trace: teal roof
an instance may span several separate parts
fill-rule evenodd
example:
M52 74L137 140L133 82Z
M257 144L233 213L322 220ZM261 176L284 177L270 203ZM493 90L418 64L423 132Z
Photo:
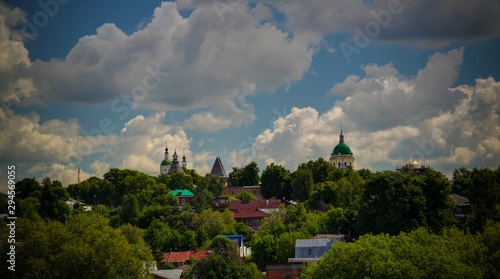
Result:
M161 162L161 166L170 165L173 163L169 160L164 160Z
M340 153L342 155L353 155L353 154L350 149L349 146L344 143L340 143L334 148L331 155L338 155Z
M173 190L168 193L171 194L172 194L177 197L180 196L194 196L194 194L188 190L184 189L180 189L182 190Z

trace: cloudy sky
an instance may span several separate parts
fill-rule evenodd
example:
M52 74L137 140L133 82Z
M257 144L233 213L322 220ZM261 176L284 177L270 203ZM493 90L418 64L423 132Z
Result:
M377 170L394 169L415 147L417 156L448 176L457 167L497 167L500 163L500 3L496 0L400 0L309 0L250 1L240 0L116 1L74 1L68 0L0 1L0 160L4 166L0 171L0 186L5 190L7 165L16 165L18 178L49 176L66 184L77 182L77 168L81 168L83 179L93 175L100 176L110 168L130 168L158 175L166 139L171 153L186 154L189 168L194 168L202 175L209 171L216 156L220 156L226 169L256 161L262 171L272 161L294 171L299 163L320 157L327 158L338 141L342 122L346 141L356 157L356 167Z

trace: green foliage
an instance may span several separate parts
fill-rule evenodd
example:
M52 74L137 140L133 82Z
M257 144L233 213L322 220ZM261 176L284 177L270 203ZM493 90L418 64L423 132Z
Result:
M241 200L255 200L256 198L254 194L253 196L253 194L246 191L244 191L240 192L237 196L236 194L236 199Z
M261 275L254 263L246 264L238 255L236 249L231 241L225 237L214 237L211 247L213 252L208 259L202 258L194 267L191 274L194 275L198 278L238 278L245 279L247 278L260 279Z
M311 171L313 178L314 184L321 183L330 180L329 177L330 172L334 171L336 168L331 164L327 161L320 157L315 161L312 160L307 163L299 165L298 169L308 169Z
M254 234L252 230L247 227L244 223L236 223L234 227L237 235L242 235L244 243L249 243L253 240L253 236Z
M153 259L150 251L140 238L136 238L136 241L129 241L119 229L113 229L107 225L109 220L99 214L92 215L80 214L70 217L66 226L56 221L46 223L38 217L33 220L18 218L16 224L16 236L22 240L22 245L16 245L16 272L4 275L19 278L146 278ZM9 245L2 245L0 249L2 253L1 269L6 270L6 249Z
M422 226L426 227L425 213L425 197L421 186L422 182L418 177L398 172L386 171L382 173L374 174L372 178L366 183L364 192L360 200L359 215L359 219L357 233L362 234L371 232L375 234L382 233L388 233L392 235L397 235L400 231L407 232Z
M312 191L314 183L312 173L310 169L306 168L300 168L292 174L293 178L291 182L292 189L292 198L296 201L303 202L309 199L310 192Z
M268 199L273 197L281 199L282 198L291 199L292 192L291 179L291 173L281 165L276 165L272 163L263 171L261 181L261 193L264 198Z
M223 194L225 188L225 184L224 180L216 176L211 176L208 174L204 177L200 177L197 185L197 189L205 189L209 191L214 197L216 197Z
M488 219L496 221L500 221L500 170L494 170L486 168L475 168L471 171L463 168L454 171L454 192L462 195L469 199L471 206L471 213L468 218L467 225L472 231L482 231Z
M285 233L278 236L276 240L276 260L279 262L287 262L289 258L295 258L295 244L297 239L307 239L311 237L308 233L301 231L290 231Z
M209 239L211 239L218 235L230 235L235 234L234 226L236 222L234 219L233 212L227 210L223 212L215 211L210 210L212 209L204 209L201 213L194 216L192 221L192 225L195 230L197 230L203 227L207 234Z
M203 190L197 188L194 192L195 196L193 200L193 206L197 212L202 212L204 209L211 208L211 204L214 197L212 193L208 190L205 189Z
M198 246L198 247L202 247L206 240L207 242L208 238L208 235L204 227L202 226L200 226L197 230L196 232L195 239Z
M484 247L476 241L474 235L461 233L456 229L446 230L442 236L433 234L424 229L424 227L409 233L402 233L397 236L391 237L385 234L375 236L371 235L362 236L354 243L342 243L332 246L331 250L323 256L317 264L311 265L304 269L301 278L422 278L482 278L483 271L480 267L483 262Z
M427 225L432 231L436 233L440 232L442 228L449 226L454 221L453 210L456 207L450 195L451 193L451 187L449 181L443 174L432 169L428 169L426 173L422 178L422 182L421 186L425 200L425 209L424 214Z
M255 162L251 162L246 166L242 168L234 167L233 168L231 173L229 173L229 181L231 186L254 186L259 185L260 178L259 175L259 168Z
M127 223L136 224L137 222L137 218L140 212L139 202L138 201L135 195L126 195L123 200L123 205L121 209L121 215L120 213L121 222L123 223Z
M24 178L23 180L16 182L16 186L15 189L16 195L15 195L17 199L25 199L31 196L39 197L40 199L41 195L42 188L39 182L34 178Z

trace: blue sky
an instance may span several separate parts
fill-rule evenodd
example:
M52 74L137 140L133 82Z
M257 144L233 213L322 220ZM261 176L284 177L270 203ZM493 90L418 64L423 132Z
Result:
M112 167L137 169L154 175L158 174L166 139L171 151L185 152L189 166L203 175L210 170L216 156L220 156L226 169L256 161L262 171L272 161L294 171L299 163L320 157L328 158L336 143L343 122L346 143L350 146L356 159L356 167L377 170L392 169L415 148L417 156L436 169L448 175L457 167L497 167L500 162L499 98L500 94L500 4L492 0L468 1L445 0L441 1L339 1L317 0L307 1L181 0L172 2L150 1L96 1L44 0L38 1L0 1L0 126L3 144L0 148L0 159L4 165L16 165L19 178L48 176L67 184L76 182L76 168L82 168L82 178L100 176Z

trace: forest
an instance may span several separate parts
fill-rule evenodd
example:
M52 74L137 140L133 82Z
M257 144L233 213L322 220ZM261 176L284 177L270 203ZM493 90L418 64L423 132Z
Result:
M453 172L453 184L439 171L428 169L425 175L420 176L409 167L396 171L372 172L366 169L343 171L321 158L300 165L293 173L280 165L270 164L261 172L255 162L243 167L233 167L228 179L229 187L259 185L264 199L276 198L296 201L297 205L283 207L265 217L256 233L234 219L231 211L212 211L211 200L225 192L225 181L215 176L201 176L191 169L160 176L153 176L134 170L112 168L101 178L93 177L65 188L58 180L25 178L15 183L16 225L16 271L2 272L2 278L152 278L149 272L154 265L161 269L172 269L174 265L161 261L164 253L197 249L213 251L209 257L198 261L191 259L187 265L186 278L261 278L267 262L285 262L294 256L295 240L311 238L318 234L346 234L352 241L337 244L315 264L309 264L302 270L301 278L500 278L500 171L486 168L458 169ZM469 198L471 211L465 224L457 224L453 214L456 206L451 197L452 193ZM245 244L253 249L250 256L240 258L229 240L219 235L243 234ZM9 228L1 221L1 269L7 270ZM177 189L187 189L195 194L192 204L179 205L179 199L168 192ZM91 211L85 211L82 204L76 203L71 210L67 203L70 198L93 207ZM244 192L237 196L228 196L230 200L256 198L252 194ZM0 199L2 213L7 213L7 199Z

